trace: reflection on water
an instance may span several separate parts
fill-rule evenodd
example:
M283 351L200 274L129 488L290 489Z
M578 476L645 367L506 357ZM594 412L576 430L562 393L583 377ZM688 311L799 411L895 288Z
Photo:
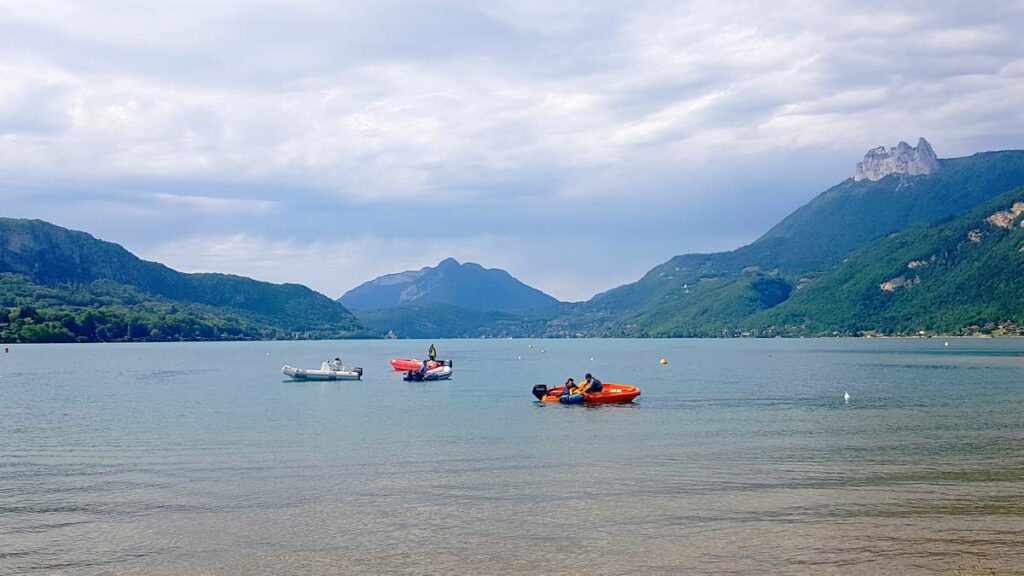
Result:
M449 382L407 383L387 369L387 357L422 354L425 341L18 346L0 359L0 573L303 574L314 572L514 573L891 574L1024 574L1024 341L1009 340L905 340L634 341L545 341L543 356L524 341L444 341L437 349L455 360L456 374ZM529 393L533 383L555 384L585 372L644 388L638 403L628 407L540 406ZM336 355L367 369L363 382L285 383L278 372L280 364L311 365Z

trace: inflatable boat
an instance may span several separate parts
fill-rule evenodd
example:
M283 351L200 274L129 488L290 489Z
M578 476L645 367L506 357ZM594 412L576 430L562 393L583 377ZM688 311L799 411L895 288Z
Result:
M635 398L641 395L641 391L638 387L627 385L611 383L603 383L602 391L595 393L587 393L567 395L563 395L564 390L562 386L550 389L545 385L535 385L532 392L539 401L547 403L555 402L565 404L607 404L632 402Z
M390 359L389 362L394 370L405 372L412 370L419 370L422 364L422 360L408 359ZM445 362L433 360L427 362L428 370L436 368L442 365Z
M287 365L282 367L282 373L296 380L322 380L326 381L343 380L360 380L363 373L363 369L358 367L349 370L339 365L333 365L328 362L323 362L320 369L310 369L298 368Z
M453 370L449 362L435 368L427 370L425 373L418 370L409 370L403 378L405 381L430 381L450 379Z

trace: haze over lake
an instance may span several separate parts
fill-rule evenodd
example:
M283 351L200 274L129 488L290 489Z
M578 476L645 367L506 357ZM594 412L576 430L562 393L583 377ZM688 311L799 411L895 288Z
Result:
M423 356L429 341L280 342L13 346L0 362L0 574L139 574L480 573L949 574L982 566L999 574L1020 574L1024 561L1024 340L887 340L868 339L776 340L437 340L438 351L456 364L452 381L408 384L388 369L387 358ZM639 385L644 393L634 405L598 407L539 405L529 393L533 383L557 384L588 371L607 381ZM282 364L314 367L336 355L366 371L362 382L291 383L278 372Z

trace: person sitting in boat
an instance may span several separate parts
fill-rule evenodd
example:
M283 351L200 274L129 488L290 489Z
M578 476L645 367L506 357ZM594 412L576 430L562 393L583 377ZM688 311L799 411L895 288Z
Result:
M341 357L337 357L331 362L330 366L331 370L336 371L341 371L343 368L343 364L340 358Z
M595 378L590 373L586 373L584 382L580 386L580 392L593 393L600 393L603 389L603 384L599 379Z
M567 396L575 394L579 392L579 388L577 387L573 378L568 378L564 385L564 389L561 395L563 396Z
M430 361L434 361L436 360L436 356L437 354L435 346L431 344L428 351L428 357Z
M428 362L427 360L423 360L422 362L419 370L421 374L425 375L428 371Z

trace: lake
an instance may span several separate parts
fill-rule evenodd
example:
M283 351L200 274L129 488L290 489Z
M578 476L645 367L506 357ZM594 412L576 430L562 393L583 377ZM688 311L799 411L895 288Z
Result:
M437 340L439 355L454 360L453 380L410 384L389 369L387 358L425 355L427 341L281 342L11 346L0 358L0 574L309 574L313 573L574 574L1024 574L1024 340L996 339L877 339L779 340ZM529 392L534 383L556 385L589 371L605 381L639 385L644 392L634 405L600 407L540 405ZM362 382L297 383L284 381L281 364L314 367L335 356L366 371Z

